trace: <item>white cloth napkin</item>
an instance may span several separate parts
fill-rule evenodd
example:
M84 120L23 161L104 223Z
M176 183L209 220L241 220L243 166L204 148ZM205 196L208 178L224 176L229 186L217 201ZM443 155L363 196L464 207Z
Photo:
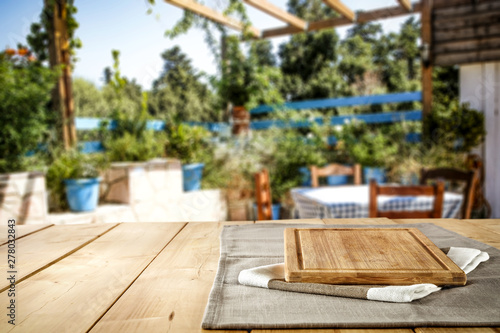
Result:
M395 302L409 302L426 297L430 294L440 290L441 288L433 284L417 284L408 286L388 286L384 287L376 286L350 286L346 285L340 286L331 286L328 291L328 295L338 296L353 295L348 297L358 298L378 301ZM270 283L273 281L284 281L284 263L261 266L241 271L238 278L238 282L242 285L272 289L287 290L291 290L285 285L293 285L297 286L297 283ZM455 247L451 247L447 255L453 261L467 274L474 270L481 262L487 261L489 257L488 253L475 249ZM323 290L325 286L318 286L318 291L313 291L316 284L311 284L299 283L298 285L305 285L304 292L309 292L321 294L325 294ZM301 292L299 287L297 291ZM351 294L349 288L353 291Z

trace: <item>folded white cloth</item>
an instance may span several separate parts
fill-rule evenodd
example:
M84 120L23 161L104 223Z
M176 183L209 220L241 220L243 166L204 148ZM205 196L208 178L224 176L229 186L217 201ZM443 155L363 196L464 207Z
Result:
M284 263L280 263L247 269L240 272L238 282L242 285L272 289L337 296L391 302L410 302L427 296L441 289L441 288L433 284L419 284L407 286L389 286L383 287L379 286L335 285L331 285L308 283L289 283L284 281ZM488 253L475 249L455 247L451 247L447 255L467 274L474 270L481 262L487 261L489 257Z

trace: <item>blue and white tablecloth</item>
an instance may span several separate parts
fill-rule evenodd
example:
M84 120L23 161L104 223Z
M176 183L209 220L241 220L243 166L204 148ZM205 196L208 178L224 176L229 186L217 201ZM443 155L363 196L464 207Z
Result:
M297 188L290 190L299 214L299 218L361 218L369 216L369 189L368 185L360 185L356 186L340 186L309 188ZM411 196L407 197L387 196L378 196L377 204L380 211L423 211L432 209L434 198L430 196ZM445 192L443 206L442 218L454 218L458 215L463 199L462 195L453 193Z

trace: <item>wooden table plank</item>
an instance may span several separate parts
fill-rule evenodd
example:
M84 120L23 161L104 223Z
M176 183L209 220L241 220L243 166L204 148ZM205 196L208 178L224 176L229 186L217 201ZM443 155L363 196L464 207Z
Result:
M474 220L461 220L463 221L474 225L479 227L484 228L497 233L500 234L500 224L498 223L499 219L476 219Z
M337 224L342 225L340 224L365 225L387 225L394 224L396 223L391 220L387 218L384 217L380 218L363 218L335 219L327 218L329 219L323 219L326 225L327 224Z
M235 223L198 223L190 222L159 255L137 280L96 325L90 332L202 332L201 323L209 295L218 266L220 242L219 238L223 225L230 225Z
M500 328L493 328L483 327L475 328L471 327L469 328L416 328L415 331L417 333L500 333Z
M413 333L413 330L409 329L299 329L295 330L252 330L251 333Z
M58 261L96 239L103 234L118 224L86 224L84 225L60 225L51 227L32 234L30 236L19 239L15 242L15 251L17 276L16 279L18 283L28 277ZM0 246L0 258L7 258L8 244ZM0 292L9 288L10 282L2 278L0 285ZM0 262L0 271L8 271L8 263L6 259Z
M107 311L169 242L187 224L183 223L125 223L119 225L93 242L67 257L17 285L16 301L17 309L16 326L12 327L6 320L0 321L0 332L19 332L87 332ZM0 294L0 304L8 304L7 291Z
M450 219L394 219L393 221L399 224L418 223L433 223L444 228L457 233L461 235L469 238L474 239L487 244L500 249L500 236L499 234L486 229L475 227L470 223L464 220Z
M38 225L16 225L16 239L19 239L41 230L51 227L54 224L40 224ZM8 241L8 229L7 225L0 225L0 246L6 244Z
M284 223L291 224L324 224L323 220L319 219L284 219L282 220L258 220L254 222L257 223L281 223L286 224Z

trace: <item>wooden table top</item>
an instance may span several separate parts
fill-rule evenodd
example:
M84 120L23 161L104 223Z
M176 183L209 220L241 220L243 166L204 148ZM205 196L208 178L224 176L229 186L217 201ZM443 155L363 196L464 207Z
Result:
M0 226L0 267L4 273L0 283L0 300L4 313L0 322L0 332L201 332L201 321L216 272L219 258L219 237L222 226L232 224L250 224L255 222L130 223L114 224L16 226L15 260L14 267L8 267L8 229L7 225ZM276 223L343 224L370 224L374 225L416 223L432 223L500 249L500 220L464 220L442 219L418 220L414 219L398 220L364 218L360 219L336 219L282 220ZM321 333L370 332L383 333L396 332L400 333L489 332L500 332L500 328L415 328L411 329L350 329L313 330ZM15 303L15 326L9 323L7 305ZM7 279L13 270L17 282L13 291ZM252 330L253 333L272 332L269 330Z

